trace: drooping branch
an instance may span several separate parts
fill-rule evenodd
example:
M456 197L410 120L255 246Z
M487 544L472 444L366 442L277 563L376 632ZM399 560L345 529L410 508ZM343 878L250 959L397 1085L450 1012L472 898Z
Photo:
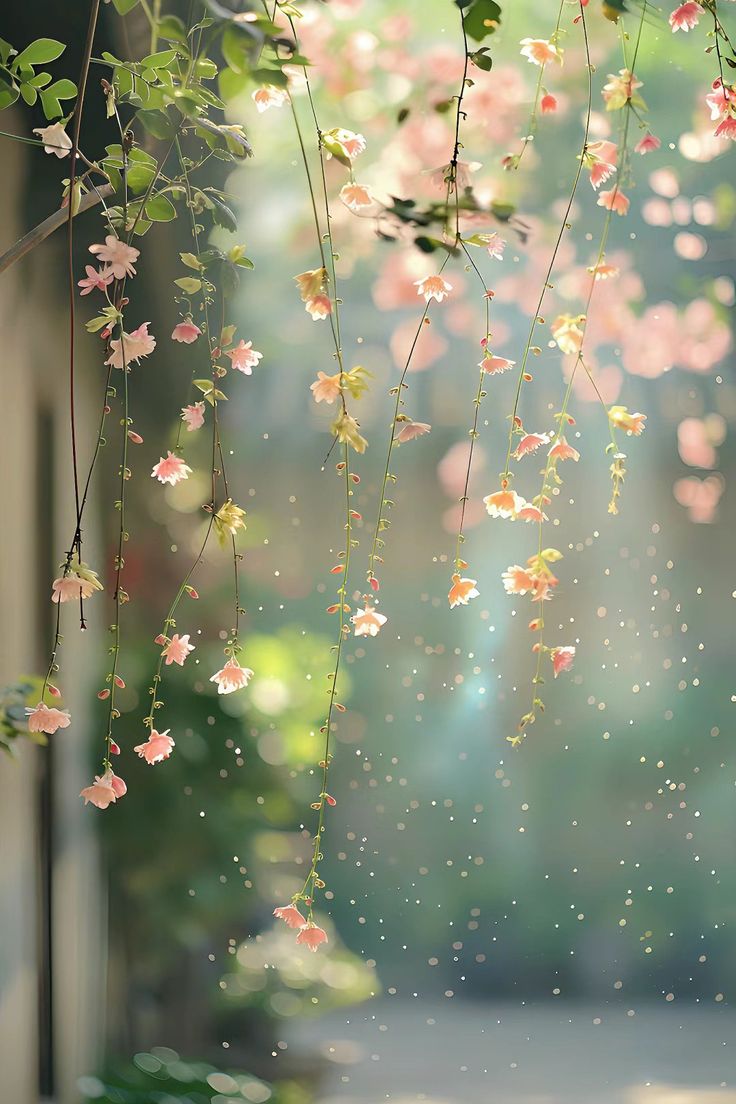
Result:
M69 217L68 207L64 206L53 213L37 225L0 256L0 273L5 271L28 254L62 226L66 225ZM114 194L114 187L109 184L105 184L85 194L81 199L75 217L83 213Z

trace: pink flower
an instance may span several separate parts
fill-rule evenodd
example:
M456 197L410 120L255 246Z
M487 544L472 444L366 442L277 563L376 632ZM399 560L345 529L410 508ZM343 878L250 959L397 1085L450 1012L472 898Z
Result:
M601 192L598 197L598 205L621 216L626 215L629 209L630 201L618 187L616 187L608 191Z
M165 664L168 665L175 663L182 666L190 653L196 648L189 643L189 634L180 635L175 633L163 649L162 654L165 658Z
M71 719L69 711L46 706L42 701L34 708L26 707L26 718L30 732L42 732L48 734L53 734L60 728L65 728L70 725Z
M397 444L406 443L430 432L432 427L429 424L416 422L410 420L402 423L400 428L394 439Z
M528 433L522 437L513 455L517 459L529 454L534 453L541 445L549 443L550 439L550 435L546 433L536 434L538 433Z
M551 656L554 675L555 679L560 673L570 669L573 664L576 652L575 646L560 646L552 649Z
M428 304L433 297L440 304L452 289L452 285L438 275L431 275L417 281L414 281L414 285L418 287L418 295L423 296Z
M209 681L218 683L218 694L229 694L247 686L249 681L253 674L251 669L241 667L235 659L229 659L221 670L211 677Z
M313 298L323 291L326 279L326 271L322 268L314 270L308 270L295 276L294 279L298 286L300 296L303 302Z
M563 461L571 459L578 462L580 455L578 451L568 443L564 437L561 437L552 447L547 455L553 459Z
M542 114L547 114L556 112L558 107L558 102L555 96L549 93L547 93L541 97L540 108Z
M123 332L123 338L110 340L111 355L104 363L120 369L134 361L138 364L141 357L147 356L156 348L156 339L148 333L149 322L145 322L128 334Z
M729 114L720 122L714 133L715 137L719 138L721 137L736 140L736 117Z
M70 565L66 574L54 580L52 584L52 601L56 603L89 598L96 591L104 589L95 572L85 564L76 558Z
M573 317L569 315L560 315L551 324L552 335L560 350L567 355L579 352L582 346L584 331L585 316Z
M630 413L625 406L616 405L609 408L608 413L609 420L615 428L621 429L634 436L641 436L645 428L644 423L647 417L646 415L639 413Z
M518 594L522 595L534 591L538 582L529 570L518 565L511 565L502 575L505 590L507 594Z
M122 779L114 775L112 770L107 769L102 776L95 776L95 782L82 790L79 796L84 798L85 804L90 803L103 810L107 808L111 803L115 803L118 798L124 796L127 791L127 787Z
M186 424L188 433L202 427L204 423L205 402L201 401L182 408L181 417L182 421Z
M617 156L618 152L616 144L607 140L601 140L590 144L587 148L583 164L590 170L590 180L592 187L596 189L616 172Z
M354 632L355 636L367 635L372 637L376 636L382 627L387 621L387 617L377 612L374 607L366 604L365 609L358 609L355 614L350 618L351 622L354 626Z
M642 106L641 97L637 96L637 91L643 85L628 68L620 69L617 75L609 74L609 80L602 90L602 96L606 104L606 111L620 110L630 101L636 105Z
M539 507L533 505L525 501L515 517L519 520L538 523L546 519Z
M344 128L336 128L324 134L328 141L327 145L329 149L330 142L337 143L343 153L352 161L360 154L365 151L367 145L366 140L363 135L351 131Z
M253 367L257 366L262 357L262 353L255 351L252 347L252 342L245 342L241 339L238 345L233 349L225 353L231 360L232 368L241 372L246 375L252 374Z
M476 587L476 581L468 578L462 578L458 573L454 573L451 579L452 585L448 594L449 605L451 609L461 605L467 605L470 600L480 595Z
M114 235L107 235L104 244L94 244L89 247L89 251L97 256L100 261L110 266L111 274L117 279L134 276L137 270L132 266L140 254L139 250L127 245Z
M297 944L305 944L312 952L316 952L318 948L322 943L326 943L328 939L326 932L312 921L309 921L299 932L296 938Z
M319 403L323 401L331 405L341 394L340 381L341 373L330 376L321 371L317 371L318 378L310 385L310 389L316 402Z
M515 491L506 489L493 493L483 498L488 514L492 517L513 518L524 505L524 500Z
M66 157L72 148L72 142L65 131L64 124L58 121L48 126L41 128L34 128L33 133L39 135L44 148L44 153L56 155L60 159Z
M173 486L182 480L187 479L192 470L183 459L168 451L166 458L161 457L159 463L154 466L151 474L162 483L167 483Z
M340 199L353 213L360 214L366 209L372 207L374 203L374 198L369 188L365 186L354 183L350 183L343 186L339 194Z
M151 766L166 759L170 756L172 750L176 743L168 734L170 729L160 733L152 728L148 740L144 743L134 747L134 751Z
M731 89L727 94L720 77L715 79L712 85L712 92L707 95L705 99L711 111L711 120L715 121L722 118L728 111L732 101L733 93Z
M306 926L306 920L299 910L294 904L275 908L273 914L277 918L284 920L288 927L294 929L301 928Z
M485 245L489 256L494 259L498 260L502 260L507 243L498 233L493 232L483 236Z
M182 343L189 344L195 342L202 332L200 328L195 324L191 318L187 318L176 325L171 335L172 340Z
M521 40L521 55L527 58L529 62L541 66L554 62L562 64L562 52L557 47L547 40L526 38Z
M648 133L638 141L634 148L635 152L643 155L656 150L661 147L661 139L650 133Z
M252 99L259 113L262 113L272 107L281 107L286 102L288 97L286 90L277 87L273 85L267 84L255 90L252 94Z
M309 313L313 320L324 320L332 313L332 305L329 296L323 293L320 293L305 300L305 310Z
M514 367L516 362L509 359L491 354L487 354L479 364L483 371L489 374L500 374Z
M78 286L83 289L80 293L82 296L90 294L93 290L98 290L102 291L113 281L114 277L110 269L104 268L99 270L90 265L85 265L86 277L78 281Z
M123 779L115 774L111 770L111 785L118 799L127 793L127 786ZM119 747L116 753L113 749L118 746L111 740L110 748L111 754L119 754Z
M673 33L681 30L686 33L697 25L699 20L700 15L704 14L704 10L702 6L694 0L688 0L673 10L669 17L669 23Z

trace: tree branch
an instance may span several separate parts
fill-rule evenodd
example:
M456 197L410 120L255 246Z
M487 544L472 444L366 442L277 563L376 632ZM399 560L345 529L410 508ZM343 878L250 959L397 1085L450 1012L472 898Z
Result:
M68 208L64 206L49 216L16 242L13 246L0 256L0 274L6 270L41 243L55 231L67 223L69 216ZM110 185L103 185L87 193L81 198L77 215L85 212L98 203L114 194L114 188Z

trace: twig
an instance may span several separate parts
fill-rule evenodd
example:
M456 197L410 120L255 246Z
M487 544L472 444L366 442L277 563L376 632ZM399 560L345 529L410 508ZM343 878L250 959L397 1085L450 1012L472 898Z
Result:
M21 259L63 225L66 225L69 216L67 206L56 211L36 226L0 256L0 274ZM114 189L112 185L107 184L86 193L81 199L74 217L85 212L114 194Z

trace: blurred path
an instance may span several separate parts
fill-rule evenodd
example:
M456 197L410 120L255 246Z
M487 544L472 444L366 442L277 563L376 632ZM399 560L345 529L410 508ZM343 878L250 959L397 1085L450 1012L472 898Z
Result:
M293 1026L288 1050L323 1058L327 1067L317 1104L417 1104L707 1104L736 1104L736 1014L727 1007L686 1004L636 1005L633 1017L623 1005L612 1010L587 1004L519 1006L450 1000L440 1003L383 1000Z

